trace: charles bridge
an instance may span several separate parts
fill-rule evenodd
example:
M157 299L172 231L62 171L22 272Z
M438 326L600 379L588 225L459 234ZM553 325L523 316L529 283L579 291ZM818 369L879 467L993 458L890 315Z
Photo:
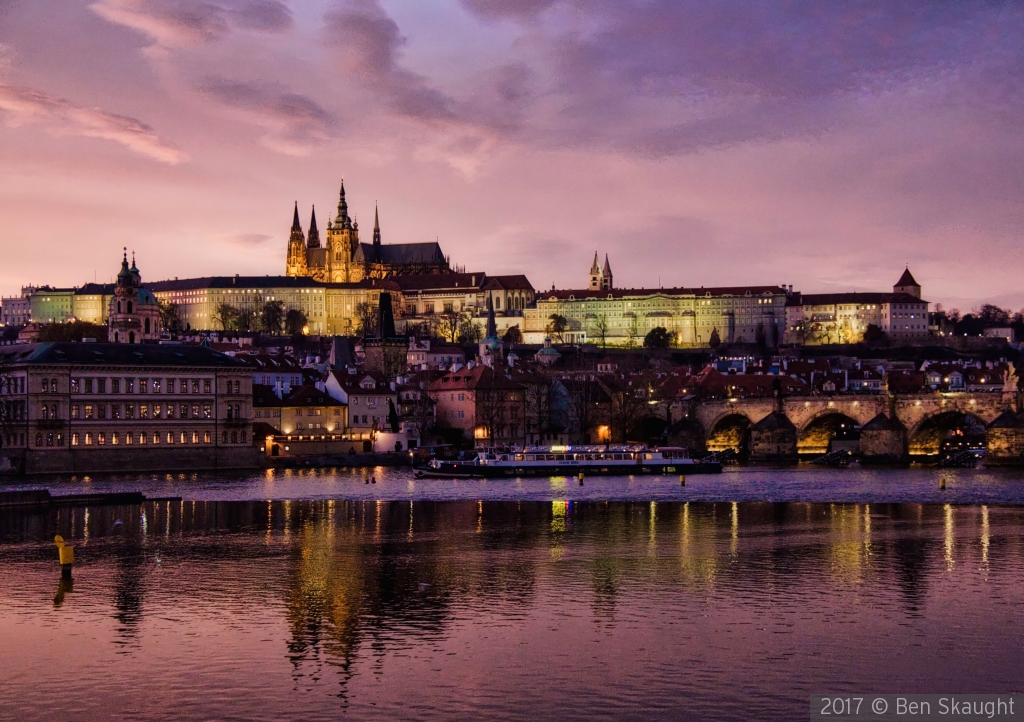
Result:
M1022 400L1020 392L932 392L912 394L841 394L758 398L694 399L675 402L672 409L677 437L694 446L704 446L710 451L732 450L748 454L752 460L781 460L823 454L840 446L859 453L864 461L890 462L933 459L939 455L942 441L952 431L969 425L985 427L987 453L984 462L989 465L1024 465L1024 423L1019 415Z

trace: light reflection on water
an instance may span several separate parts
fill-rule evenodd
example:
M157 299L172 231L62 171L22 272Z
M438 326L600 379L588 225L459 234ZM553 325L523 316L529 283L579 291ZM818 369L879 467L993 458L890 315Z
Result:
M791 719L804 717L811 692L1009 692L1020 688L1018 654L1024 635L1017 618L1024 595L1024 509L1015 507L902 504L595 502L561 499L547 502L269 501L244 502L166 501L133 506L0 512L0 639L5 640L0 691L6 712L16 719L82 718L338 719L566 719ZM60 582L52 536L58 532L76 546L74 585Z
M271 469L252 473L139 474L37 478L1 485L3 489L49 488L55 494L140 490L151 497L179 496L189 499L216 501L282 499L482 500L549 500L738 501L790 501L868 503L955 503L1024 504L1024 470L909 468L861 468L831 469L803 465L789 468L751 467L727 467L723 474L688 475L683 486L677 474L587 478L581 486L575 477L538 477L511 479L417 479L409 467ZM948 482L945 490L940 487L942 477Z

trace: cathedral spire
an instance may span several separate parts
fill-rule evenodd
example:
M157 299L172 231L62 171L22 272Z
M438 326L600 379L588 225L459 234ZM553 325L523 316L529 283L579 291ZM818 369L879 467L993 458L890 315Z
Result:
M296 200L294 208L293 223L291 229L293 232L297 230L301 232L301 226L299 218L297 204Z
M348 215L348 209L345 192L344 182L342 178L340 191L337 216L335 220L335 227L339 226L344 229L350 229L352 226L351 220Z
M601 271L600 272L599 259L598 253L596 250L590 273L593 275L599 275Z
M373 233L373 237L372 241L375 246L379 246L381 243L381 237L379 223L379 217L377 207L375 203L375 219Z
M315 213L315 207L314 205L312 212L310 225L307 239L307 248L318 248L321 246Z

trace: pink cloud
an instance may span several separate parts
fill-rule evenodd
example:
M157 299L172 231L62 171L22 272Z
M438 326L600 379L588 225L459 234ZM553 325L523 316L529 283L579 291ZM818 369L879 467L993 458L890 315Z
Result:
M9 125L40 124L51 134L86 137L113 141L135 152L163 163L174 165L184 161L188 158L183 152L162 141L150 127L137 119L92 108L77 106L64 99L54 97L37 90L0 84L0 111Z

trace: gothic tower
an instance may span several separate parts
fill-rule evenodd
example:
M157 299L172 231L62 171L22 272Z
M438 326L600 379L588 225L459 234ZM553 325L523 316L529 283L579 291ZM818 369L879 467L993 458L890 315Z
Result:
M609 290L613 289L613 278L608 257L607 253L601 276L601 282L600 286L601 290Z
M303 276L307 275L307 265L306 242L299 219L296 201L293 217L293 222L289 240L286 267L286 275L290 277Z
M307 238L307 248L313 249L321 247L320 239L315 214L315 205L312 210L310 226Z
M589 290L601 290L601 271L599 265L599 259L598 254L595 250L595 254L590 273L589 286Z
M374 225L372 242L374 246L379 248L381 244L381 236L379 224L379 219L378 210L375 204L375 220Z
M354 282L362 279L354 277L359 273L353 273L352 264L352 259L354 252L358 245L358 232L348 214L348 208L345 195L345 188L342 180L340 192L337 215L332 224L329 224L327 232L327 259L326 276L323 280L330 282Z

